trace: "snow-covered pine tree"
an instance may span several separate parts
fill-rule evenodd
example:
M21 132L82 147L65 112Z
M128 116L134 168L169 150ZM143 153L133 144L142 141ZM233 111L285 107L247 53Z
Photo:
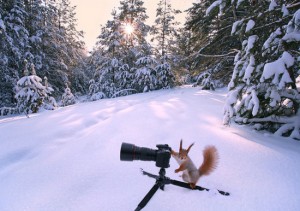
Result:
M299 130L298 112L299 104L299 90L297 90L295 77L299 76L299 40L294 38L299 36L299 31L296 24L298 16L296 11L300 4L284 4L280 2L271 1L268 5L266 3L259 5L253 9L251 15L240 20L233 24L232 33L239 33L241 37L246 38L243 43L242 50L236 55L234 71L229 86L229 92L225 107L224 123L228 123L232 119L237 122L243 124L252 123L256 129L267 129L279 135L289 136L293 138L300 139ZM247 2L243 2L239 6L245 6L250 7ZM256 14L258 11L260 15Z
M44 56L42 47L42 39L45 23L44 18L45 8L43 5L43 1L41 0L37 0L25 1L23 0L27 14L25 24L26 28L28 32L28 44L30 47L26 53L26 58L29 63L34 63L35 65L36 70L43 76L42 62Z
M71 73L69 77L70 81L70 82L72 85L73 90L82 95L84 94L88 94L89 80L92 76L91 72L89 72L89 69L87 63L87 58L83 58L86 56L82 56L82 58L77 61L75 65L71 67Z
M144 64L144 58L150 58L152 48L146 39L147 36L151 28L145 23L148 18L146 12L146 8L143 6L144 2L140 0L124 0L120 2L121 6L119 7L120 13L119 18L121 25L121 33L123 36L124 50L124 55L122 59L123 63L120 75L129 78L132 76L138 76L139 78L130 83L127 79L127 84L132 84L131 90L132 89L138 90L138 92L147 91L143 89L146 87L141 88L142 84L150 83L148 77L142 77L140 73L141 68L149 69L149 65L146 61ZM130 89L127 85L126 89ZM138 81L140 83L135 83Z
M28 30L27 30L25 25L27 14L24 4L22 0L15 0L13 3L12 8L4 19L6 27L6 31L9 37L10 41L10 47L11 53L9 56L11 68L14 69L14 72L19 74L21 75L20 69L22 66L24 59L26 59L28 49L30 48L29 44L28 35L29 35Z
M106 97L113 97L121 95L128 94L132 92L136 92L134 86L133 78L136 73L137 67L140 68L142 64L141 63L137 64L136 62L143 57L149 56L151 52L151 47L147 41L146 37L150 27L145 24L145 21L148 17L145 12L146 10L143 6L143 1L137 0L125 0L120 1L119 14L114 9L112 13L113 20L107 22L105 26L102 27L100 36L99 34L97 45L92 54L92 58L90 61L90 65L95 66L96 70L95 71L94 78L95 84L99 84L99 92L104 93Z
M10 38L6 32L6 27L4 19L2 19L4 12L5 14L5 9L8 5L9 1L3 2L0 1L0 100L0 116L3 116L13 114L19 112L13 107L14 105L14 97L13 86L15 80L16 80L13 76L12 78L11 72L8 65L8 60L10 49Z
M88 81L87 77L85 73L85 54L83 38L83 31L79 31L76 29L77 23L76 14L75 12L76 6L72 6L70 0L59 0L57 4L58 12L58 19L59 29L60 33L64 36L65 41L63 46L66 53L66 56L64 60L68 68L67 67L68 78L71 83L72 90L83 94L87 93L86 87L88 86Z
M175 83L175 78L171 70L171 66L167 60L168 60L167 56L166 55L161 58L161 62L155 67L157 78L158 89L168 89L173 87Z
M137 60L142 57L150 55L152 49L146 38L150 30L150 26L146 25L146 20L148 19L148 15L146 13L146 9L142 0L121 0L120 2L121 6L119 8L120 12L119 17L120 24L119 28L120 32L123 37L122 41L125 45L124 44L124 49L128 52L124 59L124 63L127 63L129 66L134 65Z
M194 50L194 44L192 41L192 31L188 30L183 27L178 29L179 32L177 38L176 36L175 54L175 58L173 64L173 70L176 82L177 83L181 85L182 84L188 84L192 83L192 81L191 72L194 60L193 59L191 55L193 54ZM173 56L174 58L174 53Z
M118 85L117 77L119 74L120 62L119 60L115 58L111 59L106 58L103 62L99 68L98 75L97 74L98 79L99 87L100 92L104 93L105 96L109 98L113 97L115 93L119 91L120 89Z
M17 92L15 98L16 96L17 102L17 108L19 111L19 113L23 113L28 114L33 113L37 113L42 105L45 97L47 96L46 88L42 85L42 79L36 75L36 72L33 64L31 64L31 75L29 75L29 72L27 66L27 62L25 59L24 76L17 82L17 86L16 88Z
M79 80L81 84L84 79L81 73L84 71L78 65L82 62L84 47L81 40L82 36L82 32L76 30L75 25L76 25L75 12L75 8L71 5L69 0L46 0L40 6L40 14L42 17L38 19L32 19L33 22L42 21L38 24L39 28L35 29L34 28L35 34L39 34L42 40L43 41L36 46L34 52L36 52L40 49L42 53L42 66L40 70L42 76L46 76L53 87L57 92L58 97L65 91L65 82L68 81L77 82L73 84L77 86ZM77 91L82 91L77 87L70 87ZM31 4L32 9L34 9L36 5ZM89 83L86 79L84 83ZM35 60L37 60L37 56L35 56ZM33 0L38 1L40 0Z
M123 59L126 54L124 48L125 44L122 43L123 35L120 31L121 24L117 13L114 9L112 12L113 20L111 21L107 21L106 25L101 28L101 33L98 37L98 40L96 44L96 47L93 52L91 57L90 64L95 67L94 79L95 83L99 86L96 96L101 97L113 97L114 93L120 90L119 81L118 81L120 74L120 67L125 64L123 63Z
M152 90L158 89L157 75L155 68L155 67L157 63L155 59L151 57L141 57L136 63L136 64L138 67L135 74L134 79L134 85L135 89L139 92L148 92Z
M205 0L194 4L188 11L187 22L186 20L185 26L186 30L191 30L191 35L190 42L193 43L193 50L189 56L193 61L191 73L195 78L199 78L204 71L211 75L211 80L215 81L219 80L226 84L228 83L232 70L234 53L241 43L237 35L231 35L231 26L237 19L243 15L245 11L236 11L234 7L231 6L231 1L223 0Z
M264 44L263 48L265 57L270 57L274 61L268 61L265 65L260 79L260 83L265 84L267 88L265 95L266 104L269 115L266 115L262 118L253 118L248 122L255 123L260 123L264 128L267 123L272 122L272 127L276 130L275 135L287 135L292 138L300 140L300 84L296 85L296 78L300 78L300 62L299 58L300 48L300 8L294 14L288 24L272 33L269 38ZM288 14L282 14L285 16ZM283 33L281 30L283 27Z
M72 92L71 93L71 89L67 86L69 85L67 83L66 86L65 92L62 96L62 101L61 99L62 106L66 106L75 104L76 102L75 98Z
M202 73L197 77L196 82L196 83L192 85L195 86L202 86L200 87L204 90L215 90L216 84L215 85L215 80L212 79L212 73L211 75L210 71L206 71Z
M172 57L174 53L174 48L176 40L176 38L178 35L178 28L179 22L175 21L175 15L176 15L182 12L179 10L172 9L171 3L167 0L160 0L157 6L155 23L151 28L151 33L149 33L153 35L152 41L156 42L156 48L158 51L158 55L159 57L167 55L168 57Z
M0 11L1 21L0 28L0 63L1 67L0 80L0 94L1 99L0 106L15 106L15 98L14 100L15 92L14 87L18 80L22 74L21 70L23 66L23 62L26 57L26 52L29 48L28 43L28 31L26 30L25 23L27 14L25 10L22 0L10 1L1 2Z
M123 96L128 95L132 93L136 93L137 91L134 87L135 82L134 73L136 72L135 69L136 68L130 68L128 64L125 64L119 67L119 74L116 75L116 79L118 82L119 91L116 94L115 92L115 97L119 96Z
M121 34L121 24L116 10L113 10L111 14L113 19L112 20L108 20L104 27L102 25L100 35L98 36L98 40L95 48L92 55L99 58L103 57L116 58L122 58L124 51L123 49L125 45L124 46L125 41L123 41L123 34ZM94 63L98 61L94 59Z
M77 31L75 27L76 22L74 10L75 8L70 5L69 0L49 0L45 1L41 0L8 0L6 1L1 1L0 10L1 19L0 34L0 61L3 78L2 76L0 80L0 94L3 99L0 104L8 106L12 106L15 103L13 99L15 94L13 88L22 74L23 64L24 59L34 64L40 76L47 76L49 81L57 91L63 93L64 87L64 82L70 78L75 86L81 83L87 83L88 80L82 82L84 71L77 65L82 61L83 53L83 45L80 40L82 33ZM76 86L76 91L82 91L81 86Z
M15 84L14 80L17 80L13 76L9 68L8 62L10 48L9 39L9 37L6 31L6 26L2 15L4 12L2 8L3 7L1 4L0 9L0 70L1 68L0 75L0 107L5 106L12 106L13 104L13 95L14 97L13 88L13 84Z
M104 93L100 91L99 90L100 87L98 83L93 79L91 79L89 83L90 84L89 88L89 92L90 100L94 101L105 98L106 97Z
M45 83L45 90L47 95L45 97L43 104L45 109L48 110L53 110L57 108L58 106L58 105L54 97L51 96L51 95L54 91L54 89L50 86L49 85L47 77L45 75L44 79Z
M98 49L96 51L94 48L94 50L89 58L89 60L87 63L87 67L90 71L92 75L91 79L89 82L89 99L93 101L101 99L106 97L104 93L101 91L99 91L103 88L100 85L100 74L101 76L100 69L102 68L105 61L105 59L102 55L102 51Z
M157 88L171 88L174 84L174 75L171 69L171 64L175 65L177 56L176 42L179 35L178 28L179 22L175 21L175 15L181 13L181 11L173 9L170 3L166 0L160 0L157 7L156 12L156 18L155 23L151 29L151 33L153 36L152 41L156 42L156 55L159 61L159 65L156 66L156 70L158 83L157 84Z

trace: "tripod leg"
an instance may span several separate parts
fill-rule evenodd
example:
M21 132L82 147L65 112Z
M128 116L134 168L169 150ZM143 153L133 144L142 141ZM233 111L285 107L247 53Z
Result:
M182 182L180 181L174 180L170 180L170 183L177 186L182 187L189 189L203 191L203 190L208 191L209 191L209 189L199 186L195 186L195 188L191 188L189 184L187 183ZM217 191L222 195L228 196L231 194L229 193L224 191L218 190Z
M139 211L144 208L156 192L159 188L160 186L157 182L150 190L143 199L138 205L136 209L135 210L135 211Z
M191 188L190 184L175 180L171 180L171 184L181 187L183 187L189 189L194 189L192 188ZM207 190L205 191L209 191L209 189L198 186L195 186L194 190L195 189L196 189L200 191Z
M143 175L146 175L152 178L157 179L160 177L158 176L147 172L142 169L141 170Z

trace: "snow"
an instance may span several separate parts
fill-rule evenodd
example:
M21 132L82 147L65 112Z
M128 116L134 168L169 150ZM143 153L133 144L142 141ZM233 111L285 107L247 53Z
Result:
M1 14L0 17L0 29L1 29L5 30L6 28L4 24L3 20L1 20ZM1 32L1 31L0 30L0 32Z
M255 22L253 20L249 20L247 23L246 30L245 31L246 33L250 31L252 28L253 30L254 25L255 27Z
M269 7L269 9L267 10L271 11L275 9L275 7L277 7L278 6L275 0L271 0Z
M273 88L271 89L270 98L271 100L270 105L271 107L275 107L281 100L281 96L279 95L278 90L277 90Z
M250 83L250 79L255 68L255 59L253 55L250 55L250 61L245 71L245 74L243 78L243 82L244 80L248 86Z
M300 40L300 32L291 32L293 33L286 34L283 38L283 40L286 40L288 42L299 42Z
M256 35L253 35L249 36L246 49L246 54L248 55L254 46L255 42L258 40L258 36Z
M280 42L280 39L277 37L283 34L282 33L281 28L278 28L274 31L276 32L271 33L270 37L266 40L263 46L263 49L266 49L267 52L271 52L271 49L268 49L271 47L272 43L273 45Z
M42 39L38 36L32 36L28 39L33 43L36 43L34 42L38 43L42 42Z
M283 14L282 13L283 16L281 17L285 17L289 15L289 12L285 4L283 4L281 11Z
M238 0L237 3L236 9L237 8L246 0ZM234 0L231 1L233 2Z
M243 23L244 19L236 21L235 21L232 26L231 35L235 34L237 30L237 27L240 27Z
M252 111L252 115L255 116L256 116L259 110L259 100L257 96L257 92L253 89L251 92L251 100L249 104L250 106L251 104Z
M222 0L218 0L214 2L207 8L206 12L206 16L210 15L211 11L216 7L220 6L222 2Z
M287 33L291 33L289 32L294 31L300 32L300 25L299 27L300 21L300 9L298 9L295 13L292 20L289 22L287 30Z
M292 20L289 23L287 27L286 33L284 37L282 39L286 41L287 42L296 42L300 41L300 9L298 9L295 13Z
M156 144L169 144L174 150L178 150L180 139L187 145L196 142L189 155L197 167L202 161L202 151L206 145L215 145L220 155L219 165L212 175L200 178L199 185L213 190L209 192L189 190L167 184L164 191L159 190L143 210L148 211L162 209L167 211L174 210L187 211L202 210L254 210L258 211L273 210L298 210L300 206L300 174L298 161L300 157L300 143L289 138L278 137L250 130L246 127L233 124L229 128L222 125L223 108L227 90L207 91L189 87L183 87L170 90L165 90L74 105L32 115L28 118L24 116L0 118L0 211L31 210L29 211L102 210L116 211L123 210L133 210L154 184L154 179L141 175L140 168L156 174L159 170L152 161L142 161L126 162L120 161L120 147L122 142L129 142L141 147L155 148ZM182 180L174 171L179 165L171 157L170 167L166 169L168 178ZM217 195L215 189L231 192L230 196Z
M282 59L285 64L287 67L288 68L294 65L294 61L295 63L293 56L291 56L288 52L284 52L282 56Z
M287 83L291 83L292 81L289 75L287 68L291 67L294 63L294 59L288 52L284 52L282 56L277 60L273 62L269 63L267 63L264 67L263 73L261 77L260 82L264 82L264 81L269 79L273 77L272 82L274 84L278 86L280 90L281 89L284 88Z
M155 64L156 63L155 59L148 56L144 57L142 57L138 59L136 63L137 65L142 64Z
M113 67L117 67L119 63L118 59L115 59L115 58L111 60L111 66Z
M141 76L142 75L149 75L150 73L149 69L147 67L144 67L140 68L136 70L136 74L135 74L137 78Z
M236 64L240 59L241 55L241 51L240 51L235 55L234 60L234 64Z

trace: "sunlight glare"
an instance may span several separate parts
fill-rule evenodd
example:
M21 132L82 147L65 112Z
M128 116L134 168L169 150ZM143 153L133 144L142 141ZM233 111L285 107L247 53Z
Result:
M125 33L129 35L133 33L134 29L132 25L127 23L125 26Z

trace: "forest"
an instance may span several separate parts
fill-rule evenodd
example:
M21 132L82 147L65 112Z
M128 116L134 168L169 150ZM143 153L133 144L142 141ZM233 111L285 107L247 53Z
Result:
M143 0L120 0L119 8L111 10L111 19L101 26L97 42L91 52L87 52L83 41L84 33L76 28L77 23L75 9L69 0L0 0L0 116L38 113L41 110L53 110L61 106L67 106L80 101L92 101L163 89L168 89L178 86L188 84L212 91L222 87L228 87L228 94L224 107L223 124L228 125L232 122L249 125L256 130L266 130L281 136L285 136L300 140L300 2L296 0L205 0L194 3L187 11L186 22L180 25L175 16L183 12L172 8L171 1L160 0L157 6L155 22L151 25L147 24L148 15Z

